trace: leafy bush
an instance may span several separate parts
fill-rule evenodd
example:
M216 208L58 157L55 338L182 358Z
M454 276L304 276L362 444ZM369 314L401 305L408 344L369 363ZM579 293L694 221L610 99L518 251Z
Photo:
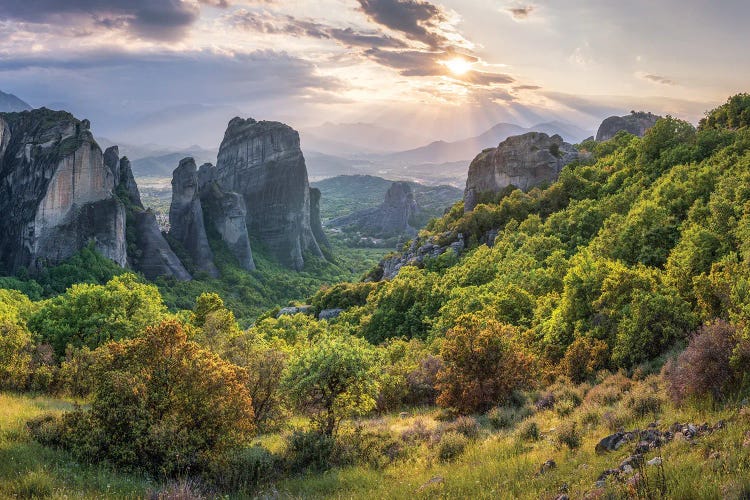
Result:
M625 406L631 410L637 417L644 417L648 415L656 415L661 409L664 402L661 393L657 378L652 376L638 385L630 392L625 400Z
M439 426L438 431L442 433L456 432L472 440L477 439L478 438L480 429L477 420L472 417L464 416L460 416L452 422L444 423Z
M577 423L573 421L571 422L564 422L559 425L556 431L555 441L558 447L566 446L572 450L579 448L581 444L581 435L577 428Z
M246 492L251 491L261 484L269 481L278 475L281 464L281 459L270 452L265 448L259 445L255 445L250 447L239 449L232 452L223 460L212 464L208 474L212 481L224 491Z
M453 407L464 413L484 411L508 398L515 390L527 387L532 384L534 373L534 359L523 350L517 340L519 335L516 328L474 315L466 315L459 318L458 324L447 333L441 348L441 355L445 364L438 374L438 386L440 393L437 402L442 406Z
M567 349L560 365L560 372L575 382L579 383L592 378L598 371L606 366L608 362L608 347L606 343L600 340L587 337L578 337Z
M142 468L172 477L188 470L195 472L206 468L209 464L248 440L254 430L252 403L244 383L247 375L244 370L226 362L187 339L180 324L170 319L155 327L148 327L141 338L103 345L94 368L94 385L90 407L77 409L64 415L60 422L61 444L83 460L90 461L106 460L127 468ZM43 422L37 434L53 435Z
M406 455L406 448L403 440L398 439L386 426L380 426L371 423L366 425L356 425L351 432L337 436L337 459L341 464L366 465L375 468L383 467Z
M533 420L525 420L518 429L518 435L521 440L528 441L537 441L540 437L540 431L537 423Z
M307 471L321 471L326 470L333 465L332 459L336 444L335 440L332 436L316 431L296 431L288 438L285 458L292 471L300 472Z
M467 437L460 433L451 431L442 435L437 446L437 455L439 460L443 462L450 462L455 460L462 455L468 445L469 441Z
M509 428L514 426L519 421L529 415L530 411L526 408L520 408L508 406L494 407L488 412L486 414L487 421L493 429L498 430Z
M723 320L718 320L701 327L691 338L687 347L676 360L670 360L664 367L662 373L667 385L667 391L671 399L679 403L692 396L710 395L716 401L722 401L741 379L743 372L732 365L732 358L739 345L748 342L741 339L737 328Z
M288 395L298 410L310 416L317 429L327 435L332 436L343 418L363 414L374 409L378 386L375 374L376 360L372 347L363 340L343 332L325 334L318 337L289 364L283 382Z

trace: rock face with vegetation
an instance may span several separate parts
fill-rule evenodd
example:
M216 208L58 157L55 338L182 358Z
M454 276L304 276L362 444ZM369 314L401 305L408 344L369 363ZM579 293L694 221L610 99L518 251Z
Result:
M193 158L184 158L173 172L172 185L172 200L169 215L170 226L169 235L170 239L187 253L195 269L205 272L214 278L219 274L214 262L214 258L207 238L198 186L198 171Z
M310 192L305 162L300 146L299 134L289 126L276 122L258 121L251 119L234 118L230 121L218 154L216 182L223 191L240 193L244 198L247 210L246 220L249 231L263 243L280 262L299 271L304 265L304 253L322 257L322 253L311 226L310 213Z
M649 112L639 112L631 111L631 114L623 116L613 116L609 117L603 121L598 130L596 136L596 141L605 141L610 139L616 135L619 131L625 131L641 138L649 128L653 127L660 117Z
M412 219L418 211L411 186L406 182L394 182L386 193L383 203L377 207L356 212L352 214L334 219L328 223L332 227L354 227L364 234L378 238L384 238L401 235L412 235L417 232L411 224Z
M477 204L511 186L524 190L556 180L563 167L579 158L579 153L572 145L567 143L558 135L549 136L543 133L531 132L521 135L509 137L497 147L484 150L470 164L464 197L464 207L466 212L472 211Z
M128 266L142 273L149 279L155 279L160 276L172 277L180 281L190 280L191 276L182 263L172 250L161 232L154 213L149 209L144 208L138 187L133 175L130 162L126 156L118 159L119 151L116 145L107 149L104 155L105 163L112 171L117 181L116 193L126 208L127 243Z
M0 212L4 215L0 219L0 263L9 271L14 272L21 268L35 269L62 261L93 242L99 252L122 266L126 265L125 224L125 208L114 194L116 176L104 163L104 156L89 129L90 125L87 120L79 121L68 113L41 109L16 113L0 114Z
M215 229L233 254L242 268L246 270L256 270L250 243L246 222L247 211L244 199L239 193L222 191L214 180L216 169L212 164L205 164L200 167L198 174L199 192L207 225Z

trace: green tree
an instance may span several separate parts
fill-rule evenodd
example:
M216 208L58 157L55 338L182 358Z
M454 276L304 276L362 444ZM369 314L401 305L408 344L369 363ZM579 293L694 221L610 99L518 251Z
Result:
M378 384L375 371L376 365L376 357L373 348L362 339L338 331L318 336L290 362L285 375L283 384L288 395L297 409L310 417L313 423L319 431L329 436L333 435L342 419L366 413L375 407L375 398L378 392Z
M31 318L29 322L30 329L45 341L51 343L57 356L62 358L68 345L78 348L85 346L94 349L107 341L131 338L143 331L145 327L159 323L165 316L167 312L158 290L154 285L144 284L134 274L123 274L112 279L104 285L94 285L86 284L74 285L64 294L44 302L39 310Z

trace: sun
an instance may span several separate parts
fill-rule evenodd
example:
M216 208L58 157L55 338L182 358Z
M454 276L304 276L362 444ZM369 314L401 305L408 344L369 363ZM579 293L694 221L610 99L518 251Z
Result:
M446 66L451 73L458 76L463 75L472 69L473 63L466 59L459 57L447 60L441 62Z

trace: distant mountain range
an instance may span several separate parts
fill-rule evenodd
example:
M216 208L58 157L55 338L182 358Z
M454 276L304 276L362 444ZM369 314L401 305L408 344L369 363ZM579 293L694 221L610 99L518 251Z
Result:
M436 141L421 147L386 155L386 160L413 164L418 163L441 163L463 161L469 161L484 149L496 146L509 137L534 131L543 132L549 135L559 134L567 142L578 143L593 134L574 125L562 122L548 122L525 128L514 124L504 123L499 123L481 135L454 142Z
M416 147L429 141L428 137L409 131L392 129L378 125L365 123L340 123L336 124L328 122L320 126L303 129L301 132L302 150L311 150L334 155L346 155L368 153L380 154L400 151Z
M30 105L13 94L7 93L0 91L0 112L16 112L28 110L33 109Z

